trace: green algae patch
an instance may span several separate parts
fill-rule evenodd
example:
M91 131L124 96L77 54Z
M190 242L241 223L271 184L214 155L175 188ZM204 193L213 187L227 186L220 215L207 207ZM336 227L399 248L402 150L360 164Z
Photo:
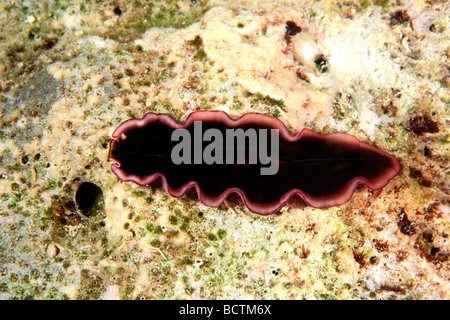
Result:
M193 3L186 1L179 2L175 1L147 2L134 1L134 5L129 14L126 11L121 14L115 29L101 32L102 36L119 41L128 41L133 40L141 36L147 30L154 27L165 28L184 28L198 21L208 9L207 1L200 1Z

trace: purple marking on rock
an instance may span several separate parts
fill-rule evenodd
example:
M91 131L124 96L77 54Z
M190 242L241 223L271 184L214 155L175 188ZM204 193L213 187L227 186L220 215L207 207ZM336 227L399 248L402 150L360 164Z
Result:
M262 215L272 214L278 210L293 196L298 195L309 205L316 208L326 208L343 204L351 198L358 184L362 184L373 190L384 188L401 170L401 165L395 157L346 133L338 133L322 134L306 129L293 136L281 121L271 116L254 113L248 113L237 119L230 118L224 111L199 111L191 113L182 124L165 114L149 113L141 119L130 119L121 124L114 132L109 151L108 161L112 161L111 169L121 181L131 181L143 186L159 182L169 195L177 198L183 196L189 189L194 188L201 202L209 207L219 207L232 192L238 194L249 210ZM226 129L234 128L251 129L279 129L279 169L275 175L260 175L261 164L224 164L183 164L174 164L171 160L171 151L178 142L170 140L175 129L187 129L193 134L195 121L201 121L203 130L213 128L225 133Z

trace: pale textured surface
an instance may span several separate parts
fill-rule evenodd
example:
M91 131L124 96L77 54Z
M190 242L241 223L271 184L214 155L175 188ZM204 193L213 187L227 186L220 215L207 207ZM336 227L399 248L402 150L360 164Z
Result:
M369 3L350 1L344 7L337 2L297 1L267 1L167 2L150 5L137 0L120 6L120 15L115 3L73 5L69 3L43 4L26 1L19 5L1 4L1 25L0 150L2 165L0 172L0 298L177 299L406 299L449 299L449 139L449 6L445 2L431 1L404 2L398 8L388 1ZM345 131L400 158L404 172L379 193L360 188L346 205L319 211L292 201L277 214L266 217L256 216L232 198L218 209L204 207L192 196L172 200L162 189L118 182L106 162L109 137L118 124L133 116L141 117L148 112L165 112L182 121L191 111L204 109L223 110L236 117L247 112L261 112L279 117L294 133L306 126L320 132ZM89 181L102 188L104 203L95 216L85 217L76 212L72 199L80 183ZM410 119L428 116L440 130L417 135ZM285 22L294 21L306 31L295 38L289 47L285 40ZM322 73L308 55L316 51L323 54L329 65ZM397 222L402 209L415 229L413 233Z

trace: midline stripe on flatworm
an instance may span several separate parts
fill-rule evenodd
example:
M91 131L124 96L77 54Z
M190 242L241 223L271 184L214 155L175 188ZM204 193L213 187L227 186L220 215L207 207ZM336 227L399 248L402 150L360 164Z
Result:
M343 204L349 200L358 184L363 184L372 189L381 189L401 171L401 165L395 157L368 144L361 142L354 136L344 133L319 134L306 128L296 135L291 135L282 122L276 118L262 114L252 113L246 114L236 120L231 118L223 111L198 111L190 114L182 124L165 114L149 113L141 119L131 119L121 124L114 132L110 145L108 161L113 161L111 168L120 180L134 182L140 185L147 185L157 181L173 197L181 197L191 188L195 189L201 202L208 206L217 207L232 193L237 193L249 210L262 215L274 213L293 195L298 195L309 205L316 208L325 208ZM171 151L178 142L171 140L172 132L177 129L188 129L192 134L194 121L202 121L203 131L212 128L218 129L225 134L225 130L230 128L255 129L279 129L279 168L275 175L260 175L261 164L185 164L175 165L171 160Z

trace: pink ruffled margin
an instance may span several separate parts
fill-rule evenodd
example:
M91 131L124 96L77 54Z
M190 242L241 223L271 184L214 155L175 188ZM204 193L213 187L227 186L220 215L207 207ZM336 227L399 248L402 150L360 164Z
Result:
M325 208L342 205L350 199L358 185L362 184L373 190L381 189L387 185L393 178L399 174L402 168L400 163L395 157L368 144L360 141L355 137L349 134L341 133L320 134L306 128L297 134L293 136L279 119L267 115L255 113L248 113L236 119L231 118L228 114L222 111L198 111L190 114L182 124L166 114L147 113L142 119L131 119L124 122L113 132L112 136L114 140L126 139L126 131L131 128L143 127L154 121L159 121L173 129L183 129L188 127L195 121L219 121L232 128L256 122L266 127L279 130L280 138L292 142L297 141L303 137L312 136L319 136L330 140L336 143L349 142L353 144L358 144L360 148L369 149L392 160L392 167L383 174L375 179L370 180L362 177L357 177L349 181L340 192L331 196L317 197L309 195L298 189L293 189L287 192L276 202L268 204L262 204L249 200L244 191L239 188L228 188L220 195L216 197L209 197L202 192L197 182L191 181L178 188L172 188L168 183L163 173L157 173L142 177L127 173L120 168L120 163L109 155L108 160L114 162L111 166L112 172L121 180L126 182L130 181L142 186L148 185L159 179L164 189L171 196L177 198L181 197L192 188L196 190L199 200L205 205L211 207L219 207L228 196L233 193L238 194L248 209L261 215L267 215L272 214L282 207L292 196L298 195L310 206L316 208Z

